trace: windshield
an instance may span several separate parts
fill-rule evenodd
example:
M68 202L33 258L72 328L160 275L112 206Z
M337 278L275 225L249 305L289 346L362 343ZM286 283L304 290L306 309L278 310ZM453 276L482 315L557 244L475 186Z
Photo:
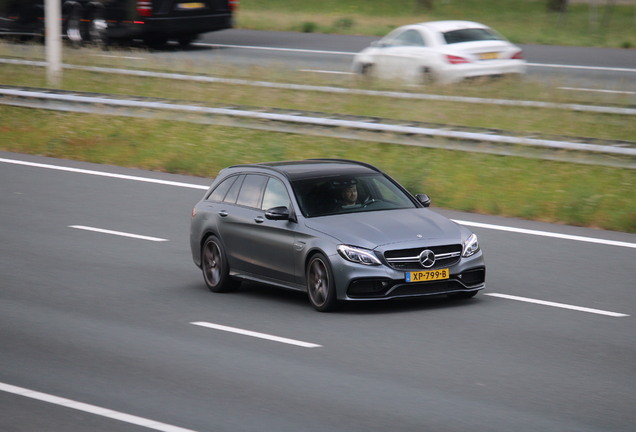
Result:
M442 34L447 44L453 44L457 43L479 41L502 40L502 37L490 30L485 28L472 28L468 29L464 29L451 31Z
M381 174L366 174L355 176L339 176L323 177L299 180L292 183L297 200L305 217L313 217L354 212L362 212L394 209L413 208L418 206L406 193L390 180Z

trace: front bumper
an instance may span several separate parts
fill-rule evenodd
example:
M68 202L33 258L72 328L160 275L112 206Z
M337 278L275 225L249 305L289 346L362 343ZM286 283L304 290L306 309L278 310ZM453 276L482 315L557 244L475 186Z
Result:
M332 256L332 264L336 281L337 299L351 301L383 300L399 298L418 297L479 291L485 288L485 281L486 269L482 253L480 250L475 256L463 258L456 264L449 267L450 275L449 279L426 282L406 282L406 272L395 270L385 265L377 266L367 266L351 263L336 255Z

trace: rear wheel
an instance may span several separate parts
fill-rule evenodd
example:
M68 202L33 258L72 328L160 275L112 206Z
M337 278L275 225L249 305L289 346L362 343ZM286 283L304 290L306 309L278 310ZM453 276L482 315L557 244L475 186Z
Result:
M431 85L435 83L435 78L433 70L429 67L424 67L422 68L421 77L421 81L423 85Z
M96 6L91 11L88 27L88 35L91 42L100 47L105 48L109 45L108 32L108 23L106 19L103 7Z
M219 239L213 235L207 238L202 247L201 254L201 266L205 282L209 289L214 292L227 292L235 290L241 283L231 278L229 274L229 267L223 247Z
M313 307L317 310L323 312L334 310L336 306L337 300L336 296L335 283L330 265L326 257L321 254L316 254L310 259L306 272L307 286L309 299Z
M149 48L159 50L165 48L166 45L168 41L167 37L160 35L152 35L144 38L144 42Z
M82 19L83 11L81 6L77 5L76 6L72 6L67 15L65 28L64 31L66 37L71 45L76 47L80 45L83 41L82 30Z
M177 40L180 46L182 47L186 47L188 46L196 39L197 35L183 35L185 36L180 36Z

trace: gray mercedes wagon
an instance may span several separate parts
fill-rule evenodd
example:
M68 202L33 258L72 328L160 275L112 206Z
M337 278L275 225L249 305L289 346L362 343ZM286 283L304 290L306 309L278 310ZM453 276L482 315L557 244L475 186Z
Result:
M347 160L312 159L231 166L222 170L192 212L190 242L194 263L202 269L205 284L214 292L226 292L236 289L242 280L248 280L306 292L313 307L320 311L334 310L339 301L367 301L436 295L469 298L485 287L485 263L476 235L468 229L428 209L430 201L427 195L412 195L391 177L369 164Z

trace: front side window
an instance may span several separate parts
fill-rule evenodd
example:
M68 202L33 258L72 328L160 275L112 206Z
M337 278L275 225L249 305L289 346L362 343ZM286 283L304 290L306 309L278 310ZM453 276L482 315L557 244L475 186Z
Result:
M396 45L405 46L424 46L425 44L423 39L419 32L415 30L411 29L406 31L402 33L395 39Z
M269 178L264 193L261 208L263 211L274 207L284 206L290 208L290 199L284 184L279 180L275 178Z

